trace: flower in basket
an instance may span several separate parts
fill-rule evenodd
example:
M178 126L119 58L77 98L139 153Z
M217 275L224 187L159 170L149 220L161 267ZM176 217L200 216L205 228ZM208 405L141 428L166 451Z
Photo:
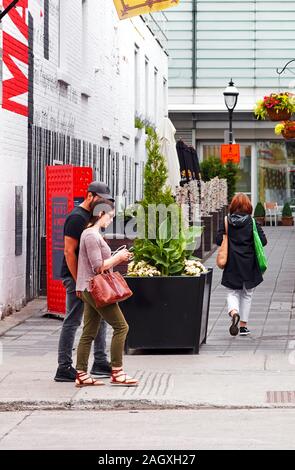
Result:
M268 96L266 96L262 99L258 100L254 109L254 113L256 118L262 120L266 119L268 117L273 120L279 120L290 117L295 110L295 98L293 94L288 92L282 93L273 93Z
M295 138L295 121L284 121L276 125L275 130L275 134L278 135L283 135L286 139L291 138Z

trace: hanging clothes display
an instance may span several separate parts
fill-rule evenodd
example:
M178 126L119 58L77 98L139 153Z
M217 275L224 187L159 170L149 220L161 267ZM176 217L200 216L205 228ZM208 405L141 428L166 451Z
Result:
M179 140L176 145L180 168L181 177L180 186L187 188L187 199L189 208L188 211L189 223L194 224L196 220L200 218L201 202L201 180L199 160L195 149L191 146L186 145L182 140Z
M180 180L180 170L176 148L176 144L175 137L176 130L174 126L169 118L164 118L159 132L160 146L160 150L162 154L166 160L168 171L168 183L171 187L173 194L177 193L176 192L176 187L179 186Z
M179 162L180 167L181 179L181 185L187 183L191 180L200 180L200 168L198 156L196 150L191 146L186 145L182 140L179 140L176 145Z

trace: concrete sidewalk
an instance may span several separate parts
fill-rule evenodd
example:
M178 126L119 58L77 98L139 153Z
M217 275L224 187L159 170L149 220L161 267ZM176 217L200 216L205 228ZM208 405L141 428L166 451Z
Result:
M0 410L52 409L75 409L96 408L107 409L202 408L256 408L295 407L295 228L278 227L265 229L268 239L267 253L269 257L269 268L265 276L265 281L255 292L249 327L252 333L250 337L230 337L228 333L229 320L226 314L224 289L220 285L221 271L215 268L207 345L203 345L198 356L185 353L180 355L164 354L158 355L136 354L125 357L125 369L140 379L140 385L136 388L111 387L106 379L105 387L76 389L73 384L54 382L58 339L61 326L60 320L43 317L44 312L39 310L45 306L41 301L32 302L27 308L36 308L38 312L21 324L8 331L0 338L3 358L0 368ZM206 262L206 266L215 266L215 255Z

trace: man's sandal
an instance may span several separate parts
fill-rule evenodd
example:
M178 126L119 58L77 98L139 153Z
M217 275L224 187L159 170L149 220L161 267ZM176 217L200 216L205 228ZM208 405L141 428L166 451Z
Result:
M137 386L139 381L125 374L122 368L121 369L115 370L112 371L111 382L110 380L111 385L122 386Z
M94 379L85 372L77 372L75 383L75 386L79 388L85 387L88 386L100 386L105 385L104 382L97 380Z

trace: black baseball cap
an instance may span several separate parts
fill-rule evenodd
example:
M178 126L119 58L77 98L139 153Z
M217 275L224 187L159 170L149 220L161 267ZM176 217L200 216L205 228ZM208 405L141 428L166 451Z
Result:
M104 183L103 182L95 181L88 186L88 192L94 193L103 198L109 200L114 201L114 199L111 195L109 187Z

